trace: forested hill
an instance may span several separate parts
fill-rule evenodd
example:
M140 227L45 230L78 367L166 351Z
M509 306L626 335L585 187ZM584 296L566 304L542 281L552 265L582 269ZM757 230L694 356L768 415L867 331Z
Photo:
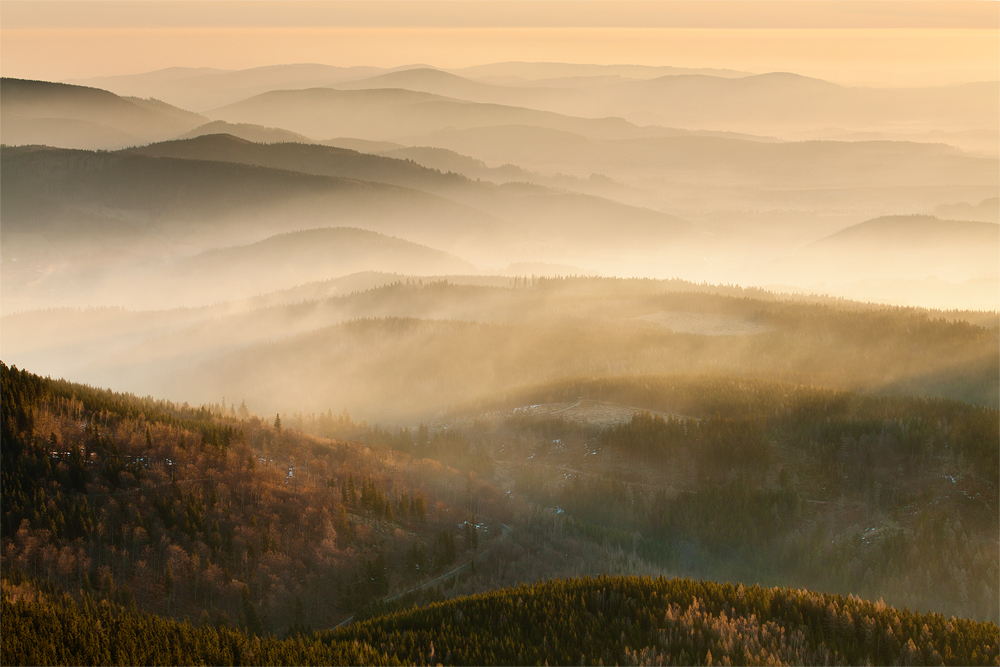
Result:
M389 648L395 659L412 664L679 664L996 664L998 653L997 625L897 610L882 603L784 588L765 588L678 579L615 576L552 581L496 591L372 619L325 635L330 641L355 641Z
M532 586L524 585L380 616L327 633L298 633L284 640L254 636L236 630L164 620L112 604L74 603L68 598L40 595L25 584L4 587L2 612L3 664L449 664L725 664L858 664L997 665L999 628L994 624L898 610L876 602L799 590L644 577L600 577L554 580Z
M441 489L464 488L468 481L455 470L442 470L439 464L371 451L359 443L313 438L275 422L272 426L234 406L192 408L40 377L2 364L2 572L4 587L25 577L81 598L132 605L158 615L195 619L204 614L222 628L236 623L251 632L284 631L295 623L329 628L373 599L416 585L469 558L479 544L474 527L457 523L471 516L440 499Z

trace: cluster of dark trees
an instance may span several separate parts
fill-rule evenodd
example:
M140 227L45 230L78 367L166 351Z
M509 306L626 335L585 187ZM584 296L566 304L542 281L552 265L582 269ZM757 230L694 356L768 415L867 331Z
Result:
M404 492L388 498L380 486L370 477L363 477L359 496L354 480L353 473L349 473L347 480L340 484L342 506L345 517L347 508L355 509L375 518L392 523L398 516L401 521L409 520L419 522L425 522L427 513L426 498L420 494L410 495ZM332 487L337 487L336 479L331 478L327 484Z

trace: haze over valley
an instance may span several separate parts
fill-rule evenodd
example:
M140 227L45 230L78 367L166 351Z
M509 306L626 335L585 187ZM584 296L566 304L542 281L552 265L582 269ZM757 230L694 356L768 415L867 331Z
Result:
M581 4L572 30L596 31L570 41L549 23L555 2L510 10L541 36L526 37L489 3L454 3L439 29L414 17L442 10L420 2L395 4L395 63L372 47L353 58L260 61L289 33L334 50L370 20L366 3L297 3L286 10L263 2L237 20L232 4L206 6L203 20L180 4L97 6L85 17L70 3L54 14L8 2L0 113L0 330L3 379L3 663L451 663L808 664L996 664L1000 580L1000 72L982 57L936 63L876 55L870 39L895 26L884 53L952 43L927 22L956 22L973 54L998 33L980 4L790 3L782 20L746 13L768 3ZM79 67L24 53L19 30L87 40L92 21L114 45L134 31L154 44L186 33L190 50L135 51L136 66L101 66L99 50L83 51ZM435 58L406 41L438 29L442 44L478 35L491 58ZM741 57L717 40L762 31L759 20L779 27L765 44L785 58ZM211 33L221 47L245 29L271 36L213 59L204 55ZM688 29L706 41L688 57L670 43ZM74 627L74 645L44 628ZM662 30L656 58L643 35ZM849 44L873 62L851 60Z

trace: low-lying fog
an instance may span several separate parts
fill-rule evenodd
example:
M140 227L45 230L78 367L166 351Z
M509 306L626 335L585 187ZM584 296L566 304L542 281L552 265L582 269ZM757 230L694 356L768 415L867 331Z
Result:
M974 320L994 333L979 342L949 329L946 362L897 355L866 368L847 352L856 343L803 326L810 304L825 303L821 320L864 319L880 309L827 298L954 311L996 311L1000 306L1000 166L997 150L998 82L906 89L851 88L795 75L627 68L613 73L582 68L554 78L544 66L515 65L466 71L293 68L202 78L111 77L78 85L3 79L1 245L3 359L38 372L193 402L243 394L260 410L337 409L350 402L367 414L403 420L510 387L575 375L723 370L868 388L914 386L931 395L948 395L945 377L989 357L995 345L996 314L929 313L918 317ZM628 277L688 281L632 283L612 281L538 282L540 276ZM775 302L795 315L775 316Z

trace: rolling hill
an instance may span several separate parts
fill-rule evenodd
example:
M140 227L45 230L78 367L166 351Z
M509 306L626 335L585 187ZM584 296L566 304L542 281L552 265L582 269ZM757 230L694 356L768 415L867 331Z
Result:
M531 243L543 243L558 248L563 252L580 254L595 248L634 248L641 237L643 246L651 243L668 253L693 240L695 230L688 222L671 215L598 197L518 183L498 185L477 182L459 175L422 167L411 160L359 153L352 150L305 144L254 144L226 135L216 135L190 140L159 143L129 151L138 154L189 159L217 160L277 168L318 175L355 178L424 190L472 207L522 228L521 237L506 240L507 245L516 245L531 253Z
M528 86L497 85L476 81L441 70L432 68L414 68L380 74L373 77L339 83L331 87L343 90L401 89L432 94L476 103L497 104L540 110L571 109L575 100L578 104L570 114L576 116L592 117L587 104L587 93L566 87L550 88L538 85Z
M855 252L865 245L878 247L884 251L891 252L895 249L938 249L944 252L949 246L960 247L964 246L966 250L982 249L987 251L1000 245L1000 226L994 223L956 220L944 220L931 216L912 215L908 216L884 216L849 227L812 244L810 248L817 250L836 247Z
M991 665L998 655L997 624L894 609L878 602L801 590L645 577L602 576L594 578L556 579L384 614L326 633L301 632L284 640L210 625L199 628L110 605L79 606L71 600L16 601L4 596L4 662L42 664L120 661L124 664L223 662L227 664L378 664L389 663L461 665L546 664L732 664L894 664ZM59 634L50 630L55 627L69 629Z
M307 221L365 221L386 227L409 226L417 236L432 236L453 242L465 235L491 229L491 218L467 207L416 190L358 180L219 161L145 156L129 152L99 153L38 148L5 149L3 156L3 212L6 232L39 232L68 226L70 232L83 233L86 226L99 236L101 225L133 227L141 231L152 229L169 236L203 234L217 226L242 235L242 242L258 227L273 233L303 228ZM422 218L434 218L434 227L417 224Z
M634 185L668 191L710 186L714 192L736 191L748 186L774 193L803 188L832 190L885 188L924 185L944 186L987 185L1000 177L1000 162L994 158L964 153L947 145L884 141L855 142L833 141L767 142L675 131L638 139L597 139L567 130L529 125L496 125L466 129L450 128L407 139L406 143L439 147L487 161L488 164L512 164L545 173L559 172L585 176L596 172Z
M53 373L57 361L89 381L191 400L240 393L251 404L286 410L343 406L367 418L426 418L451 405L520 386L572 376L695 372L699 368L843 388L940 396L986 404L997 397L996 339L989 328L936 321L944 315L858 304L811 305L757 291L695 285L681 281L623 281L595 278L525 280L465 277L455 282L407 277L359 276L317 283L241 302L180 311L149 309L156 301L183 302L185 292L136 288L144 310L39 311L3 317L7 359ZM206 293L237 295L209 287ZM995 328L995 317L981 326Z
M165 289L195 292L203 303L237 299L363 271L397 271L410 275L473 274L478 271L475 266L450 254L396 238L361 229L338 227L289 232L248 245L210 250L178 263L172 270Z
M272 128L248 124L234 124L223 121L212 121L196 128L177 138L183 140L207 135L226 134L240 138L248 141L260 143L312 143L307 137L278 128Z
M50 82L3 78L0 82L0 112L2 119L0 138L7 145L40 144L67 148L112 149L174 137L206 122L206 118L156 100L126 99L100 89Z
M465 129L488 126L522 124L582 133L588 136L608 138L648 136L657 133L615 118L587 119L505 105L475 103L431 94L398 89L346 90L313 88L293 91L273 91L216 109L205 114L212 118L237 123L251 123L284 128L317 139L325 139L341 136L372 140L395 141L402 137L420 136L447 128Z
M337 663L709 662L872 663L990 664L996 660L996 410L909 397L890 399L742 378L668 376L579 379L496 396L482 416L408 430L356 424L346 413L276 415L273 426L233 400L194 407L47 378L1 364L3 398L4 549L10 558L2 576L3 661L11 664L217 662L240 664ZM652 562L689 570L689 560L716 581L667 576L605 576L604 571L664 572ZM589 421L586 413L618 408L621 418ZM305 433L304 428L331 430L337 439ZM101 566L105 556L122 560L120 568ZM908 605L884 603L883 593ZM165 545L159 559L150 544Z
M127 153L99 153L41 148L8 148L3 151L0 213L3 217L3 295L5 312L44 305L60 306L83 302L93 305L137 305L143 302L177 305L180 294L161 293L151 289L176 260L215 247L252 243L287 231L333 226L362 227L451 252L473 251L499 262L514 258L504 240L519 225L499 220L478 210L419 190L377 183L217 161L158 158Z
M217 120L222 126L219 132L186 139L158 143L132 149L128 153L147 156L216 161L267 167L315 175L336 177L391 184L434 192L447 192L463 186L470 187L468 179L426 168L406 159L394 159L347 149L302 142L280 142L268 143L246 139L225 131L232 125Z
M737 78L697 75L674 75L640 81L628 81L609 85L602 104L594 109L598 113L616 109L619 114L635 123L748 132L789 136L796 131L819 130L830 127L864 130L881 129L897 132L901 128L997 129L998 123L994 113L998 91L997 82L973 83L953 86L918 88L878 88L848 87L784 71Z

